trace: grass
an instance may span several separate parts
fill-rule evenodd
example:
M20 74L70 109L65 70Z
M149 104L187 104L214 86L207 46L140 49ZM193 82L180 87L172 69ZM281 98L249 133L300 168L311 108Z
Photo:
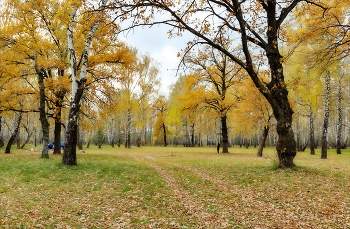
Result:
M295 169L276 169L276 158L274 149L270 148L265 149L264 156L260 158L256 157L256 149L230 148L230 154L216 154L216 148L203 147L198 148L168 147L114 148L103 146L103 148L92 147L83 153L78 153L78 167L61 166L61 155L50 154L50 159L40 159L40 151L13 150L10 155L0 153L0 228L350 228L350 150L345 150L338 156L333 149L329 151L329 160L320 159L320 151L311 156L308 152L299 152L294 162L298 165Z

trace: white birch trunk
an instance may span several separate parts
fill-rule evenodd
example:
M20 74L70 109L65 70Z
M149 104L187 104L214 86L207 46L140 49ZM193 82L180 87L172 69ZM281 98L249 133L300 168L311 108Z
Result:
M343 77L339 76L339 82L337 92L337 106L338 114L337 131L337 154L341 154L342 142L343 141L342 137L342 118L343 114L342 103L342 90L341 86L342 78Z
M77 71L76 60L75 49L73 40L74 40L73 32L74 28L73 25L75 18L76 13L77 11L77 7L74 7L70 15L70 19L67 31L67 38L69 54L70 62L70 68L72 84L71 99L71 101L74 101L75 95L77 91L78 87L77 76Z
M100 24L97 20L90 28L89 32L84 42L85 43L83 52L82 56L80 74L78 80L77 73L77 66L75 50L74 45L74 38L73 33L75 17L78 9L74 7L70 15L70 19L69 24L67 30L68 46L70 59L70 66L72 82L72 92L70 104L69 117L66 134L66 143L62 160L62 165L77 165L76 158L76 149L77 143L78 125L77 121L78 119L78 115L80 108L80 101L82 97L84 92L87 72L89 52L94 35ZM101 8L105 7L108 1L104 0L101 3Z
M327 137L328 133L329 117L329 112L330 94L330 72L327 72L325 81L326 87L325 103L324 106L324 121L322 135L322 143L321 158L323 159L327 159L327 152L328 144Z

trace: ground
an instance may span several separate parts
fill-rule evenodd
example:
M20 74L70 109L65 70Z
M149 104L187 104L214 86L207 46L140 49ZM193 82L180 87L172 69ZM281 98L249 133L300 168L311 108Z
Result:
M299 166L294 169L278 169L274 149L265 149L265 155L261 158L256 157L256 149L230 148L230 154L217 154L215 147L188 148L178 147L145 147L128 149L122 148L113 148L105 146L101 149L93 148L83 150L87 153L78 154L78 166L68 167L61 165L61 155L50 155L50 159L40 159L40 152L20 150L14 150L10 155L0 154L0 228L350 228L350 151L345 151L341 156L331 151L328 160L319 159L319 155L310 155L306 152L298 154L295 163Z

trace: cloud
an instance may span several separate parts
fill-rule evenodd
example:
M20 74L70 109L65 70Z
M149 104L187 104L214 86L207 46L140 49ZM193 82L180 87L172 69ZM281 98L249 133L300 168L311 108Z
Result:
M162 85L161 92L166 95L169 94L169 86L176 82L176 70L178 66L180 60L177 56L178 52L185 48L188 41L192 40L193 36L189 34L185 33L182 37L176 37L169 39L167 33L170 27L163 25L156 25L158 26L146 27L139 27L132 30L119 38L125 41L130 45L138 49L140 54L148 54L158 63L159 63L158 67L160 71L159 75L162 81Z

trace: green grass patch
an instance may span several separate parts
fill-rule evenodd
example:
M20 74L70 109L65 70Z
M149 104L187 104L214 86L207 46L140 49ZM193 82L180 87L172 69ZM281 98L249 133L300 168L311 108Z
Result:
M105 146L100 149L94 146L78 154L78 166L61 166L61 155L50 155L50 159L40 159L40 152L36 151L14 150L10 155L0 154L0 227L9 228L165 228L256 228L265 225L288 228L321 228L325 225L334 228L349 227L350 203L350 150L344 150L340 156L333 150L329 150L329 160L320 159L320 154L312 155L306 152L298 153L295 162L298 166L292 169L277 169L276 164L276 157L274 148L266 148L263 157L256 157L256 149L230 148L230 154L217 154L214 147L189 148L179 147L144 147L128 149Z

